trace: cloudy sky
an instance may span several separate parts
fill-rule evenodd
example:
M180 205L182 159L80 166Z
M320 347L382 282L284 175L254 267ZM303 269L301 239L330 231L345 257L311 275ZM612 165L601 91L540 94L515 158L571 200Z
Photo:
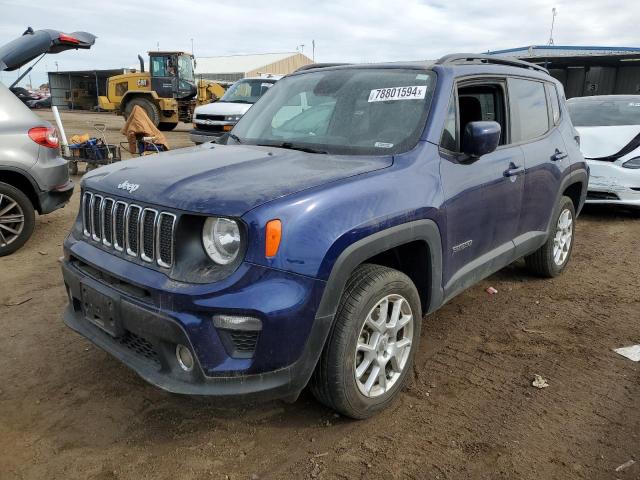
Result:
M222 2L199 0L103 0L99 2L67 0L59 3L45 0L0 0L0 45L18 36L28 27L58 29L67 32L85 30L98 36L95 46L89 51L71 51L45 58L33 71L33 84L45 82L47 70L69 70L89 68L116 68L137 65L136 55L155 48L190 51L192 38L196 57L236 54L296 51L304 43L304 53L310 56L312 39L316 44L315 59L320 62L343 61L349 62L432 59L451 52L479 52L548 42L552 7L558 8L554 36L555 45L583 45L640 46L638 23L640 4L639 0L519 1L481 0L473 3L456 0L405 0L397 2L373 0L271 0L267 1L229 0ZM9 83L18 75L5 72L0 75L0 82Z

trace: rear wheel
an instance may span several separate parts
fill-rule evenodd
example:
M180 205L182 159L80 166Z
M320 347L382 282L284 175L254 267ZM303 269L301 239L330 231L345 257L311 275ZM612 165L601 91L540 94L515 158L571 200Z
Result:
M408 378L420 335L421 321L421 304L415 285L404 273L382 266L366 264L356 269L347 284L337 312L334 324L311 381L310 387L317 400L347 416L358 419L366 418L389 405L397 396Z
M123 111L125 119L128 119L131 113L136 105L141 107L156 127L160 124L160 112L158 106L150 100L146 98L142 97L137 97L132 99L127 102Z
M569 197L563 196L560 200L558 207L553 218L551 232L546 243L535 252L525 258L526 265L533 273L545 277L554 277L562 273L569 261L571 254L574 241L575 232L574 228L575 214L575 210L573 202Z
M175 129L178 124L179 123L167 122L160 122L158 125L158 129L162 131L170 131L174 129Z
M24 193L10 185L0 182L0 256L8 255L14 252L23 246L32 235L35 223L35 212L32 203Z

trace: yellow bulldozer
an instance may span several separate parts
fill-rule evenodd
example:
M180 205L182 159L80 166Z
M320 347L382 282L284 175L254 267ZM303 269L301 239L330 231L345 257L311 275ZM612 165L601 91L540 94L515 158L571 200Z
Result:
M201 80L197 85L194 76L194 56L186 52L152 51L149 55L149 71L145 72L143 59L139 54L140 70L108 78L107 95L99 97L99 105L101 109L123 115L127 119L136 104L144 109L150 119L158 129L167 131L175 128L179 121L191 122L193 111L197 103L206 103L217 100L224 94L224 87L218 83Z

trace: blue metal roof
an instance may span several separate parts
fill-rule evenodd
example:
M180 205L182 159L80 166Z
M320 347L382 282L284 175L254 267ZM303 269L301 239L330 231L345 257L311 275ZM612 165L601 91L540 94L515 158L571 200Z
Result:
M492 51L488 52L489 55L497 55L510 54L518 52L527 53L541 50L552 51L559 54L559 51L566 51L565 55L574 52L578 55L588 52L609 53L640 53L640 47L622 47L600 46L571 46L549 45L534 45L529 46Z

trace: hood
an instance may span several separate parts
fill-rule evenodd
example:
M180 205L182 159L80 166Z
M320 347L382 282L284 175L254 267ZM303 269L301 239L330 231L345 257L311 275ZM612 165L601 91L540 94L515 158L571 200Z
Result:
M0 71L4 70L9 71L16 70L41 55L47 53L56 54L66 50L75 49L89 49L95 42L95 36L86 32L75 32L67 34L54 30L33 30L29 27L22 36L0 47Z
M241 115L247 112L252 105L252 104L225 102L218 101L195 108L195 115L201 114L212 115Z
M627 150L631 151L639 146L640 144L633 148L634 141L640 141L640 125L625 125L621 126L575 127L580 135L580 147L586 159L594 159L610 157L614 157L621 152Z
M338 156L323 154L315 154L277 148L244 145L232 146L205 144L200 146L114 163L94 171L84 177L83 186L92 190L145 203L197 213L234 216L238 217L255 207L280 197L330 182L392 166L393 156Z

